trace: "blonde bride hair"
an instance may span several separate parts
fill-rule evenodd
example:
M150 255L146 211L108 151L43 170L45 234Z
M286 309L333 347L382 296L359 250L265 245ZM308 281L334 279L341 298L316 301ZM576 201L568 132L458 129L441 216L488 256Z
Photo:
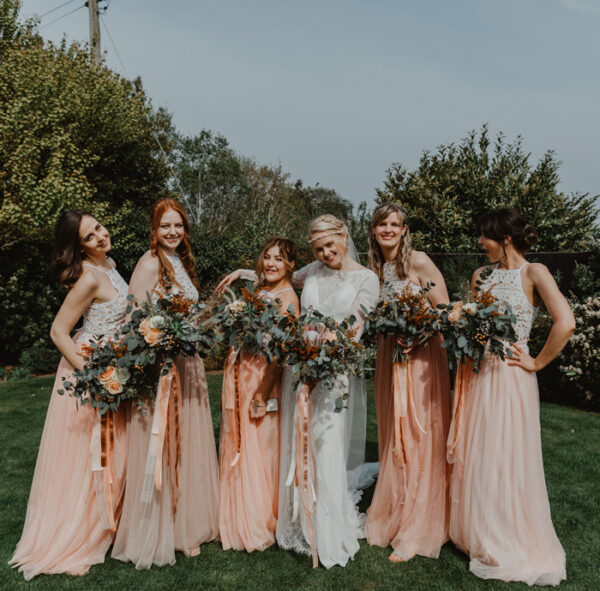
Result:
M310 222L308 230L309 238L309 243L311 243L317 239L317 234L324 234L318 238L323 238L332 235L339 235L344 237L344 247L343 258L345 258L348 252L348 230L346 224L341 220L330 214L324 214L314 219Z

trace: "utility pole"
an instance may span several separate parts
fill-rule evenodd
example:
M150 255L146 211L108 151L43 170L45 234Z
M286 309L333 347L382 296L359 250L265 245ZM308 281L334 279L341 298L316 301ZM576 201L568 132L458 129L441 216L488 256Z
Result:
M98 0L88 0L86 4L89 10L89 26L90 46L90 50L92 62L95 66L98 66L100 62L100 32L99 19Z

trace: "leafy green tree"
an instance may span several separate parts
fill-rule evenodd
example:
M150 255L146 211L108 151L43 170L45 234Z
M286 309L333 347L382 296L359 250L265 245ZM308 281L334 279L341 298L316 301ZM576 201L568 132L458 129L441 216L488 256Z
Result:
M477 250L475 219L486 211L503 206L513 206L521 213L539 233L538 250L549 251L584 250L599 233L595 206L598 196L576 193L568 196L558 190L560 164L552 151L548 151L534 167L530 164L530 155L524 152L520 136L513 143L506 143L503 134L499 134L493 144L486 124L479 132L473 131L458 144L441 145L433 152L425 151L416 169L411 171L400 164L394 164L388 171L383 186L377 189L377 203L391 200L400 202L409 211L409 224L417 247L430 251L449 252L465 252Z
M49 323L63 294L48 276L48 258L54 224L63 209L79 207L87 209L100 218L111 232L115 246L115 257L126 276L147 245L147 211L155 199L168 193L169 168L157 148L155 133L169 146L165 134L171 124L167 113L154 111L138 80L132 82L124 79L104 66L91 66L86 46L43 43L32 21L22 24L17 20L19 1L3 0L0 5L0 314L5 319L0 330L0 356L13 359L31 343L47 338Z

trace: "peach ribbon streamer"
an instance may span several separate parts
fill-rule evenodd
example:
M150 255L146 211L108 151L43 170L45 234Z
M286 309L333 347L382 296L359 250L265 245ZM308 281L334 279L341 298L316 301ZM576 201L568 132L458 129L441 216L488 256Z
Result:
M297 396L296 439L295 484L299 488L302 505L305 513L307 530L313 563L313 568L317 568L319 562L315 536L312 519L316 508L315 475L314 458L312 448L312 430L311 426L312 412L312 386L304 383Z
M463 400L465 385L465 369L463 362L459 362L456 375L453 399L452 416L447 443L446 458L449 464L456 462L456 448L462 426Z
M149 504L152 500L154 490L161 491L163 484L163 451L166 442L167 450L167 462L170 472L170 477L172 497L172 509L174 514L180 489L179 482L179 470L182 452L181 441L182 423L183 419L181 410L182 398L180 379L177 368L174 364L167 374L160 377L153 417L150 440L146 462L144 482L142 488L141 501ZM175 458L171 457L171 448L175 447Z
M240 351L232 348L227 359L224 371L224 380L225 384L224 397L224 415L228 421L229 425L229 431L233 437L233 442L236 453L233 459L230 463L230 467L234 467L238 463L241 456L241 423L240 412L239 379Z
M114 531L116 529L114 503L112 492L112 486L114 479L114 433L113 429L114 423L113 414L110 410L103 414L96 411L94 418L90 448L92 477L98 511L103 529Z
M401 466L407 466L409 462L406 456L404 441L404 434L401 420L407 417L410 409L410 413L414 422L421 433L425 434L427 433L418 420L413 388L411 383L409 361L403 362L393 362L393 369L394 434L394 455Z

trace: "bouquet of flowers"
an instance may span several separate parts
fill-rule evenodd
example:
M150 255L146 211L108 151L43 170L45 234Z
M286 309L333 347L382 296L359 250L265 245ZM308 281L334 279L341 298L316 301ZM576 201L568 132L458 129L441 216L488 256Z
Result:
M431 288L431 283L416 293L411 289L410 285L406 285L400 293L391 292L385 300L380 301L374 309L368 314L362 339L367 343L376 345L378 335L388 336L392 335L397 337L404 343L395 345L393 356L393 362L406 362L410 354L405 354L403 349L423 344L431 336L440 330L439 316L436 310L432 307L427 298L427 293ZM365 315L368 310L364 309Z
M354 339L357 330L352 327L356 321L353 315L340 323L313 310L304 311L291 333L287 344L287 353L285 357L285 364L293 366L295 374L300 382L312 386L320 381L326 388L333 388L337 378L343 375L361 375L363 371L363 346ZM344 407L344 403L348 396L346 391L336 400L335 411L340 412Z
M218 308L215 320L228 346L264 356L269 364L275 359L281 360L285 353L286 347L285 343L289 340L290 328L295 324L293 315L282 315L279 311L276 301L262 298L254 291L254 287L251 283L248 287L242 287L238 294L228 288L223 300Z
M448 360L451 369L455 368L459 362L470 358L472 368L475 373L479 372L481 362L487 350L501 359L505 359L505 348L507 343L511 344L517 341L514 326L516 318L508 303L499 301L489 291L481 289L481 281L477 281L476 293L471 302L463 304L459 302L447 305L439 304L441 324L441 331L445 339L442 345L448 350Z
M129 322L124 325L112 339L94 341L80 348L85 361L84 368L73 372L74 381L64 380L64 389L60 393L68 392L81 400L82 404L89 403L103 414L109 410L116 412L121 402L134 399L143 410L145 398L154 398L160 376L166 375L173 365L176 356L180 354L192 356L198 353L205 355L214 340L218 340L209 328L198 326L198 319L203 307L179 295L163 297L154 303L149 296L144 304L134 311ZM131 313L131 303L127 311Z

